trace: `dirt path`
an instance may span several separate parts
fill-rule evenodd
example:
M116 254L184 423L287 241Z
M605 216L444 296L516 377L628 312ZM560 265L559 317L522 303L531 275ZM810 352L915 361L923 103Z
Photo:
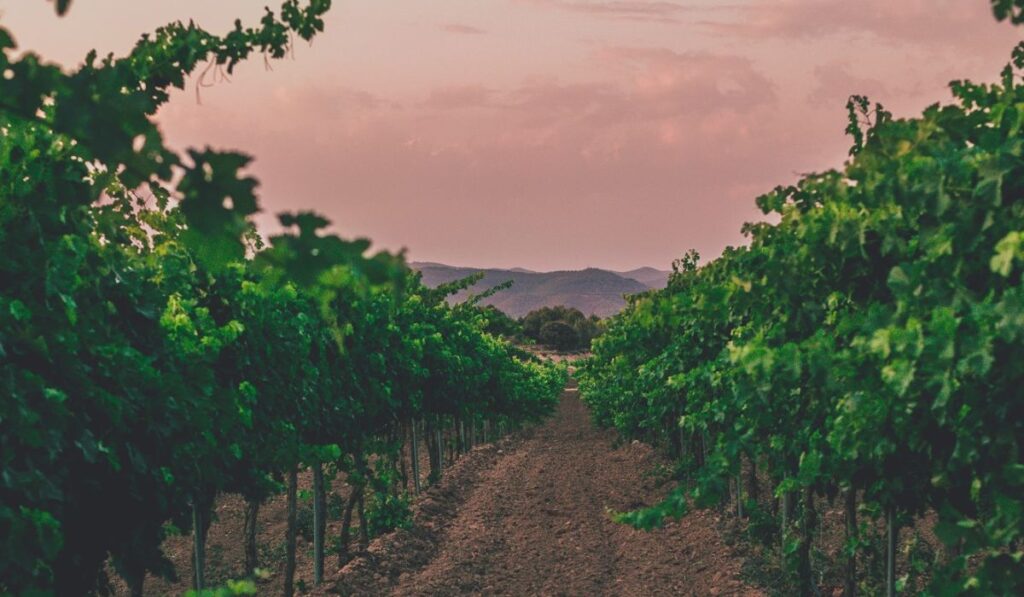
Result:
M376 574L378 594L409 595L670 595L761 594L737 580L741 563L721 541L712 513L696 512L653 533L640 532L610 521L607 510L624 510L654 503L668 489L650 474L658 461L650 449L637 443L614 448L611 434L595 429L574 390L568 390L555 416L522 442L507 447L476 473L471 487L449 521L437 522L435 549L426 564L388 580L387 575ZM386 548L379 557L388 558Z

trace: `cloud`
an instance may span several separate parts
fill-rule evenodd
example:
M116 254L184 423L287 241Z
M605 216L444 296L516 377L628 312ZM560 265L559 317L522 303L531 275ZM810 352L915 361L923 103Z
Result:
M772 82L757 71L749 60L732 56L678 52L657 48L609 47L594 55L606 75L589 82L564 81L558 78L537 78L505 90L476 85L436 87L421 101L398 110L382 104L351 107L337 119L318 117L327 101L308 100L298 107L304 122L295 123L274 146L300 148L289 155L289 162L306 152L310 164L332 162L353 194L393 202L415 196L443 197L456 204L489 197L500 202L522 197L562 197L579 208L586 197L654 196L661 200L685 190L706 196L729 195L720 188L731 184L749 185L761 180L761 171L738 168L735 159L756 160L762 152L770 156L769 129L784 129L782 122L772 118L778 102Z
M458 85L438 88L431 91L427 99L422 103L424 107L441 110L446 110L476 107L486 107L490 105L493 91L481 85Z
M678 118L695 118L716 114L741 114L774 104L777 100L774 84L745 58L704 53L682 53L662 48L608 47L595 52L593 59L610 75L602 79L586 82L567 82L553 77L537 77L511 89L497 90L480 85L460 85L434 88L418 106L426 113L481 109L500 114L501 122L516 121L513 130L521 131L582 126L592 135L599 135L604 128L626 129Z
M774 86L770 79L757 70L748 58L702 52L679 52L661 48L611 47L598 51L597 59L606 61L611 67L626 70L631 78L633 99L644 101L643 109L651 114L660 115L679 110L713 111L730 110L741 111L776 102Z
M289 164L305 154L311 164L336 161L348 185L398 198L444 187L444 196L466 195L456 187L469 176L476 188L472 195L509 195L529 187L534 195L628 194L640 172L655 187L667 178L681 183L680 173L688 172L695 177L714 171L736 170L732 161L740 152L752 158L768 137L764 127L778 127L771 117L778 103L773 83L744 58L704 53L682 53L660 48L608 47L593 56L605 74L588 82L565 81L554 77L532 79L512 88L496 89L477 84L437 87L418 102L399 105L380 100L373 94L343 87L321 86L307 88L301 93L279 93L256 114L239 115L226 108L206 107L199 131L214 127L245 138L252 135L251 119L272 121L271 114L290 113L289 124L236 144L261 146L278 137L265 152L255 152L270 164L282 147L290 148L282 161ZM180 123L183 109L172 103L162 117ZM728 175L739 183L746 176L740 171Z
M667 260L694 245L711 255L726 242L741 242L737 223L758 216L751 197L782 182L778 174L814 168L830 154L813 119L780 103L774 83L745 58L709 53L677 52L663 48L607 47L593 53L589 81L540 76L505 88L477 84L435 87L420 99L397 106L350 89L311 86L300 95L279 95L242 113L211 97L197 113L186 103L172 102L160 116L176 137L200 137L216 145L244 147L258 157L251 170L263 181L261 190L268 213L301 204L328 214L343 234L370 234L381 244L395 249L407 243L422 253L444 258L457 247L476 247L482 260L497 259L497 251L512 251L516 258L542 263L554 246L578 252L580 260L600 254L608 238L622 238L621 255L632 260L657 253ZM288 122L273 126L274 115L288 113ZM346 102L343 110L334 106L340 97ZM843 157L845 142L833 154ZM269 123L257 129L252 121Z
M849 97L854 94L867 96L873 100L885 103L895 94L904 95L903 91L895 91L877 79L857 76L851 72L849 63L844 62L832 62L815 67L813 74L815 85L806 98L810 105L837 108L843 106Z
M441 30L450 33L468 35L475 35L486 34L485 30L469 25L458 23L446 23L438 26Z
M689 7L675 2L661 1L626 0L610 1L550 0L531 0L536 4L545 5L565 11L609 19L673 23L678 22L678 17L689 11Z
M971 38L977 34L979 42L992 37L993 18L986 2L965 2L957 0L862 0L855 2L844 0L756 0L748 4L734 5L722 11L731 13L730 17L711 21L704 21L703 25L717 32L755 39L762 38L813 39L838 35L869 36L891 43L912 43L933 46L948 45L950 39ZM1012 27L1006 27L1007 38L1012 32Z
M274 102L284 111L296 110L311 114L317 114L326 118L336 118L355 113L364 114L375 112L384 108L398 106L369 92L341 85L321 85L314 87L281 87L273 90Z

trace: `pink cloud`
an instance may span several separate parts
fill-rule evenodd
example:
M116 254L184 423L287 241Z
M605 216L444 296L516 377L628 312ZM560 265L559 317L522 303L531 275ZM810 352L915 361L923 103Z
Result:
M705 21L705 25L719 32L754 38L810 39L839 35L868 35L887 42L934 45L948 45L950 40L979 35L978 41L985 43L991 42L993 37L1002 41L1012 36L1013 29L1005 26L1006 35L993 35L993 18L986 2L967 2L952 0L863 0L856 2L833 0L757 0L747 5L734 5L725 10L733 15L712 21Z
M388 62L384 53L338 65L337 76L310 75L298 85L261 75L278 90L262 96L244 88L245 79L204 91L204 107L189 100L172 102L160 115L172 143L200 140L221 147L241 147L256 157L251 171L263 182L261 193L268 213L303 205L326 213L345 236L367 235L386 248L410 247L415 258L490 265L552 267L663 265L693 246L710 258L728 244L741 243L740 223L761 218L752 199L779 184L794 182L801 173L841 165L848 152L843 104L850 93L866 93L901 115L914 115L926 104L949 97L944 84L951 76L990 77L997 76L1004 34L1015 32L991 21L984 2L970 2L971 11L936 0L937 12L930 17L921 2L865 0L852 9L840 1L785 0L772 4L758 0L751 5L692 10L733 20L715 30L730 34L707 38L705 29L645 28L600 20L639 18L616 3L547 2L530 16L558 30L556 45L547 31L526 49L515 35L494 35L479 55L437 44L436 31L417 56ZM690 18L673 3L655 3L643 15ZM595 28L586 45L565 38L574 27ZM538 61L518 70L506 63L531 52ZM935 42L962 27L976 37L951 36L947 46ZM917 18L932 33L911 30ZM264 216L261 224L272 230L272 217ZM219 93L230 94L232 101L216 100Z
M449 33L469 35L478 35L486 33L485 30L469 25L458 23L447 23L439 26L441 30Z
M852 95L865 95L875 101L886 103L893 96L894 92L889 86L874 78L858 76L852 73L850 65L844 62L832 62L815 67L813 74L815 84L814 88L807 97L807 101L812 105L836 108L843 106L848 98Z
M934 101L947 100L949 79L995 80L1021 30L993 21L986 0L517 0L487 3L444 0L421 10L390 2L370 2L330 12L324 35L267 73L258 59L238 70L230 82L202 89L202 106L196 104L194 86L179 94L159 115L166 137L178 147L207 144L250 152L266 212L309 207L326 213L346 236L367 235L386 247L411 246L415 258L535 267L663 265L691 246L710 256L739 237L741 222L759 217L753 197L804 172L840 165L847 154L843 104L850 93L867 93L900 116L912 116ZM109 9L78 11L57 20L43 1L4 15L24 46L74 65L89 48L126 52L139 34L172 19L190 18L223 32L239 14L236 3L182 0L172 3L123 3L113 28ZM273 229L269 214L260 223Z
M431 91L427 99L423 102L423 106L434 109L444 110L477 107L486 107L490 105L493 91L481 85L474 85L470 84L437 88Z
M533 0L535 4L544 5L570 12L611 19L673 23L678 22L678 17L691 9L686 6L675 2L630 0L608 1Z
M571 83L552 78L539 78L500 94L488 94L485 99L476 89L462 90L454 97L461 100L464 94L480 101L465 105L485 106L506 112L505 118L515 120L517 131L581 127L593 137L607 130L637 130L647 127L664 132L673 128L663 124L665 120L695 119L721 113L733 116L773 104L777 101L772 82L754 69L750 61L737 57L695 53L679 53L663 49L614 47L600 50L596 59L621 76L598 81ZM433 92L432 97L453 95L448 89ZM454 102L448 101L441 105L449 106Z
M743 110L772 103L776 100L773 84L769 78L758 71L750 60L744 57L697 52L677 52L662 48L615 47L599 51L599 57L609 62L611 66L631 71L635 97L645 100L645 109L654 114L664 114L679 110Z
M569 82L554 78L538 78L506 90L473 85L435 88L421 101L398 106L379 101L352 102L363 95L348 90L310 88L303 95L277 97L258 114L235 115L230 109L207 106L198 130L251 150L257 158L253 171L264 180L263 195L269 210L291 203L311 206L331 216L344 234L374 232L377 241L394 248L405 243L444 260L440 245L488 247L500 245L524 260L540 259L551 243L564 236L583 256L597 250L628 212L629 225L646 227L647 233L629 235L631 246L620 248L626 264L651 251L673 256L696 244L707 251L717 243L741 241L735 221L755 215L748 188L766 189L778 182L770 172L785 171L790 158L773 151L773 144L786 141L791 120L770 117L778 106L772 83L745 59L711 54L681 53L655 48L606 48L594 56L606 73L590 82ZM265 120L286 110L292 117L287 127L252 130L252 119ZM175 122L176 135L189 135L173 105L160 118ZM508 234L529 229L530 247ZM335 98L348 98L346 110L333 109ZM427 222L450 222L441 228L422 226ZM562 229L556 222L575 222L572 230ZM737 167L738 163L755 163L758 167Z

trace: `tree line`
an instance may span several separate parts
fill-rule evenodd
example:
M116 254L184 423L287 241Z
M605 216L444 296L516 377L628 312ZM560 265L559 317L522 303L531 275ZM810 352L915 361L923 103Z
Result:
M586 316L577 308L563 306L543 307L532 311L517 320L510 317L492 305L488 305L482 308L487 321L486 328L493 333L523 343L534 343L560 351L576 351L589 349L593 339L601 333L602 327L601 319L594 315Z

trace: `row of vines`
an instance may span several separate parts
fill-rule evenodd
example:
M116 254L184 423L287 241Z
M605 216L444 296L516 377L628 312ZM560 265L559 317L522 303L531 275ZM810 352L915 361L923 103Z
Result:
M329 222L307 211L280 215L283 232L264 241L248 219L257 212L256 181L243 173L248 156L205 148L179 153L167 147L153 118L173 88L184 88L188 76L213 69L229 71L253 53L267 60L284 57L299 39L310 40L321 28L330 0L286 0L277 13L268 9L258 24L215 36L192 23L175 23L143 37L127 57L90 57L70 73L30 53L18 53L13 34L0 26L0 410L0 594L80 594L105 589L112 569L139 595L147 574L174 575L160 547L170 528L190 530L194 537L194 585L204 588L204 544L216 495L230 492L244 496L253 526L261 503L283 491L289 503L285 594L294 591L298 471L313 470L315 582L323 579L325 473L343 472L360 504L366 486L385 497L396 494L396 468L409 437L428 440L434 480L441 471L444 443L454 436L460 447L549 413L565 381L565 368L543 363L486 331L486 318L473 300L451 307L445 298L476 279L428 290L397 254L369 254L367 240L346 241L322 231ZM248 571L257 567L255 545L246 545ZM69 0L54 3L61 14L69 8Z
M784 592L819 593L824 566L839 568L843 594L919 591L931 594L1011 595L1024 593L1024 366L1024 87L1020 85L1024 46L1018 47L998 84L952 83L954 103L929 107L919 117L901 119L857 96L848 105L852 151L844 168L806 176L794 185L776 189L756 200L770 221L745 226L749 242L700 267L694 252L677 262L667 289L634 297L625 312L611 319L580 374L581 393L599 421L625 434L668 446L679 459L680 487L659 506L621 515L621 519L646 528L683 513L688 505L733 503L774 555ZM822 509L835 503L844 514L845 540L837 562L825 562L812 546L820 531ZM898 553L901 534L925 522L942 545L933 559L912 569ZM867 568L871 537L881 537L884 564ZM997 16L1009 16L1010 3L996 1Z

